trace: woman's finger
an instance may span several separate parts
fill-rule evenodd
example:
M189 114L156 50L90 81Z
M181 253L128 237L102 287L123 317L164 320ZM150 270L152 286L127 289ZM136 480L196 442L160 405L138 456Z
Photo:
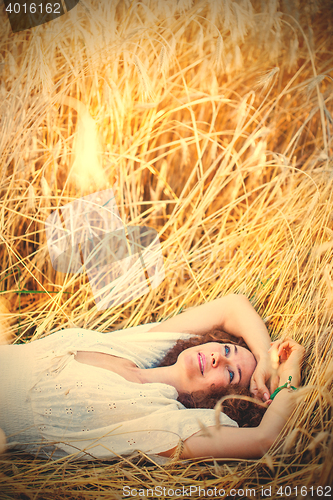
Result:
M252 377L252 381L250 384L250 391L254 396L261 400L265 401L269 399L269 391L264 381L264 377L260 374L256 374L256 376Z
M253 374L250 381L250 387L249 389L251 394L252 394L255 398L258 393L258 387L256 382L253 376Z
M258 392L259 397L264 401L268 400L269 398L269 391L265 383L265 378L263 373L261 372L259 372L256 377L256 381Z
M268 401L270 397L270 393L268 389L265 384L265 386L262 389L260 393L261 395L262 393L262 399L264 402Z
M283 339L280 344L280 349L282 346L287 347L285 346L296 347L300 345L294 340L288 337L288 338Z
M282 340L281 339L277 339L276 341L270 343L271 346L269 350L267 351L270 352L278 348L279 344L281 344Z
M278 368L280 360L279 359L278 350L276 346L275 346L269 351L270 353L270 357L271 363L273 370L276 370Z
M280 382L280 378L277 374L273 376L271 380L270 387L271 395L279 386Z

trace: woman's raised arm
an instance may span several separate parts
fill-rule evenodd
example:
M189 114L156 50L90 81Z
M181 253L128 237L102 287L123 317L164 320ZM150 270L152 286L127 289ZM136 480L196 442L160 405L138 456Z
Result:
M290 393L286 390L282 390L276 396L266 412L259 426L251 428L245 427L239 428L224 426L207 428L208 433L199 432L191 436L184 441L184 447L180 458L202 458L206 457L221 458L250 459L254 459L262 457L268 451L283 428L292 412L296 403L295 393ZM175 448L159 455L166 456L171 456Z
M229 294L225 296L204 304L192 308L156 325L156 326L149 331L168 332L189 332L195 334L203 334L218 326L227 332L237 337L243 337L243 338L255 356L263 353L267 353L270 347L270 338L265 324L253 307L248 299L245 295L237 294Z
M164 332L188 332L199 335L203 334L217 326L234 336L243 338L254 355L258 364L251 380L251 384L250 388L253 394L266 400L269 398L269 392L265 384L271 375L270 360L268 353L270 346L270 338L265 324L253 307L246 296L238 294L229 294L205 304L192 308L174 317L160 323L149 331Z

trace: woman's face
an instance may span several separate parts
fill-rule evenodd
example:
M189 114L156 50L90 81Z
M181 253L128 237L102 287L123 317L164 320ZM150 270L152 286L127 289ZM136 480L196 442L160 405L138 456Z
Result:
M208 391L214 383L215 388L224 388L230 385L238 384L248 388L250 384L250 380L256 366L256 361L252 353L248 350L242 347L231 344L224 344L216 342L211 342L186 349L178 355L177 363L180 375L180 388L181 392L192 392L201 390Z

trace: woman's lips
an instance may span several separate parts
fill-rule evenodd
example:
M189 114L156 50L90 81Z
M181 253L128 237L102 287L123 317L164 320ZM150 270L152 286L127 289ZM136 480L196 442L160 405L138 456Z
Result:
M205 358L204 354L200 353L198 353L198 357L200 370L203 376L204 373L205 367Z

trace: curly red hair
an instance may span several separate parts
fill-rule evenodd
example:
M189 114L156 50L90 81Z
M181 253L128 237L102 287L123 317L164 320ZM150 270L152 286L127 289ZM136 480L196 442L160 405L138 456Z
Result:
M180 353L186 349L210 342L215 342L233 344L249 349L243 338L237 338L215 326L214 329L200 336L196 335L188 339L179 339L175 345L169 350L160 362L158 366L169 366L175 364ZM203 391L197 391L190 393L180 393L177 399L187 408L214 408L216 404L222 397L230 395L238 395L251 396L249 389L236 384L220 389L212 387L208 393ZM258 426L266 409L254 403L238 398L231 398L223 401L223 412L238 423L239 427L253 427Z

